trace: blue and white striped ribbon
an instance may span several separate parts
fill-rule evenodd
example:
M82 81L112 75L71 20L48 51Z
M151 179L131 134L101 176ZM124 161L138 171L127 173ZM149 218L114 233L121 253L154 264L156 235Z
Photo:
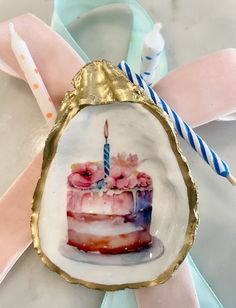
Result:
M230 184L236 185L236 180L230 173L229 168L226 163L222 160L220 158L206 143L198 134L196 134L190 126L180 118L180 116L165 103L163 99L159 98L155 91L149 86L146 83L141 76L133 72L129 66L124 60L118 66L126 75L131 82L143 88L146 93L152 101L152 102L163 110L171 120L180 136L187 141L196 152L210 165L215 172L221 176L225 177L232 183Z

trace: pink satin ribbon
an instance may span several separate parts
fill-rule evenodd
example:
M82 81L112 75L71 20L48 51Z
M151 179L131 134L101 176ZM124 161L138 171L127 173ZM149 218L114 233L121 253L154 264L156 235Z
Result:
M29 245L32 242L31 237L30 222L32 198L37 181L40 174L42 159L42 153L40 153L28 167L16 180L9 189L2 197L0 200L0 273L0 283L17 260Z
M235 85L236 77L236 49L228 49L216 52L181 67L171 72L153 87L161 97L191 126L195 127L220 118L226 120L236 120L236 89Z
M234 101L236 96L236 50L223 50L184 66L172 72L155 85L156 92L188 122L193 126L200 125L236 111L236 105ZM61 37L35 16L27 14L12 20L19 34L26 42L41 74L53 102L59 103L67 90L71 89L71 80L75 74L84 64L80 57L75 52ZM0 201L0 283L14 263L31 242L31 237L29 225L32 195L40 172L42 157L41 152L3 196ZM153 307L160 308L189 307L193 308L199 306L195 290L186 260L175 274L167 283L152 288L137 290L136 295L139 308L146 308ZM0 24L0 68L9 74L23 78L22 73L11 50L8 26L9 21Z
M9 22L13 21L17 30L28 46L53 102L60 103L66 91L72 89L71 81L74 75L83 67L84 63L75 51L55 32L38 18L30 14L26 14L7 21L0 24L0 69L14 76L24 79L24 76L19 66L11 49L10 41ZM2 197L0 201L0 282L2 281L17 259L28 246L31 241L31 235L29 223L30 221L32 196L40 173L42 158L42 153L40 153L24 172L18 177L16 181Z
M194 285L189 267L187 260L185 260L176 272L175 275L164 284L151 288L140 289L136 291L136 297L139 308L198 308L199 305Z

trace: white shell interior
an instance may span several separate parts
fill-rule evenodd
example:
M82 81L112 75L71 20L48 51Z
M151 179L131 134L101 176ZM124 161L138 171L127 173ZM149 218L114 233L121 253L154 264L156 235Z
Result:
M39 235L42 250L52 262L74 278L101 284L114 284L135 283L154 279L165 271L175 259L183 244L188 223L189 209L187 189L175 155L171 148L167 134L161 123L148 111L141 105L130 103L86 107L73 118L64 131L59 141L57 151L51 164L46 181L41 203L39 221ZM165 247L165 252L160 258L147 263L129 266L120 266L101 265L81 263L65 257L59 252L59 247L67 238L67 228L66 205L67 179L71 163L102 160L104 140L103 133L104 122L107 118L109 125L109 141L111 148L111 154L119 152L136 153L143 162L140 168L151 176L153 181L153 207L151 229L151 233L162 241Z

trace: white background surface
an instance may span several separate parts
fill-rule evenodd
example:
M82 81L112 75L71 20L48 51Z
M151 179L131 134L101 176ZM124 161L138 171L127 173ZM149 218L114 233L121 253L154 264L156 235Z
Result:
M234 261L236 253L236 189L232 187L222 178L216 176L188 146L182 143L182 148L189 161L195 180L199 186L200 202L199 206L201 221L196 242L192 254L196 263L225 306L232 308L236 306L235 286L236 282L236 266ZM171 69L213 51L229 47L236 47L235 25L236 21L236 2L232 0L219 1L211 0L192 1L186 0L142 0L140 2L154 19L163 23L169 61ZM0 171L1 175L0 192L3 193L16 177L31 160L42 144L46 131L43 119L28 88L22 81L16 80L0 73ZM74 285L67 284L55 274L51 273L44 267L32 248L30 247L0 286L0 307L6 308L25 307L44 307L55 306L59 308L70 307L84 307L89 308L99 307L102 297L102 292L93 291ZM236 123L224 122L214 122L197 129L198 133L226 160L231 167L231 171L236 175L236 143L235 139ZM35 1L25 0L0 0L0 17L1 21L28 11L35 14L49 23L52 10L52 0L40 0Z

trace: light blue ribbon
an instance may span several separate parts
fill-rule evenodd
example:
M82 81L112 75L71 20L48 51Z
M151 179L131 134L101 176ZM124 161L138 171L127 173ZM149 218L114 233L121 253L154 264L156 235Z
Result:
M203 277L199 271L190 255L189 254L188 259L189 263L191 272L194 282L196 289L199 302L201 308L223 308L223 306L218 299L209 285Z
M91 61L71 35L67 29L68 25L77 17L83 15L96 8L111 4L124 4L128 5L132 12L133 21L132 30L128 53L127 62L135 71L139 72L141 63L142 44L145 35L152 30L154 24L152 20L145 10L134 0L94 0L90 1L86 0L54 0L54 11L52 19L52 28L56 31L70 44L86 63ZM159 77L163 76L168 72L165 50L161 57L160 64L158 68L158 73Z
M124 290L113 292L106 292L102 303L101 308L138 308L138 306L136 300L135 292L133 290L127 289L125 290Z

